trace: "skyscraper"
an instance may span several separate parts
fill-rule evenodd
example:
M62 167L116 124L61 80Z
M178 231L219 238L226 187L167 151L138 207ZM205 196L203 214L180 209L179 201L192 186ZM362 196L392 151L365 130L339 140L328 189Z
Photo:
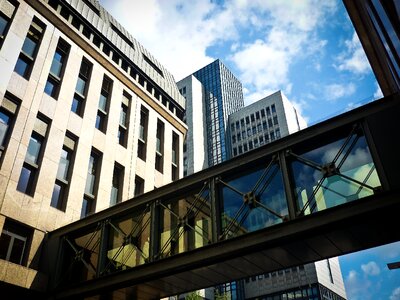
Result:
M224 161L228 158L229 151L226 139L226 135L228 116L244 106L242 87L241 83L221 61L217 59L213 62L197 71L191 75L177 83L181 92L186 98L188 104L186 120L193 123L193 131L196 131L199 137L204 136L203 142L207 150L207 155L199 158L196 155L196 151L203 151L203 148L194 147L195 143L190 135L186 141L186 148L188 154L186 164L188 166L195 166L194 172L199 171L196 166L209 167ZM198 163L193 161L197 159L207 160L204 163ZM202 111L205 117L202 118L198 116ZM203 134L199 133L199 129L203 131ZM194 93L191 89L198 91Z
M186 127L182 120L185 102L178 90L173 77L161 64L94 0L61 1L57 0L1 0L0 5L0 254L0 288L3 293L18 299L43 298L40 293L46 290L47 278L40 270L41 245L46 233L60 227L182 177L183 143Z

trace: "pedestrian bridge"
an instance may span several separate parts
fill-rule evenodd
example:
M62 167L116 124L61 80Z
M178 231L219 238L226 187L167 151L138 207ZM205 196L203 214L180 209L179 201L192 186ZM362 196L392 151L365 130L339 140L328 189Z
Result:
M352 252L400 240L400 95L392 95L338 116L281 139L221 164L122 203L49 233L45 251L48 271L51 276L51 299L155 299L190 291Z

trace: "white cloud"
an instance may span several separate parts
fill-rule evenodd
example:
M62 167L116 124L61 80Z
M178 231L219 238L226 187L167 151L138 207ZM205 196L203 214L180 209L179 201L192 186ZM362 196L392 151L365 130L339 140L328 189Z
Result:
M393 290L391 295L390 296L390 300L400 300L400 287L398 287Z
M340 84L334 83L336 84L332 84L325 86L324 90L325 90L324 94L326 98L326 100L330 101L334 101L340 98L346 97L350 96L355 93L356 89L356 88L355 84L351 83L345 84Z
M361 267L361 268L365 274L371 276L375 276L380 274L380 269L376 262L375 261L371 261L366 264L362 264Z
M354 32L351 40L345 40L346 51L342 52L336 59L338 64L333 66L340 71L349 71L361 75L369 73L371 71L369 63L366 57L363 49L356 33Z

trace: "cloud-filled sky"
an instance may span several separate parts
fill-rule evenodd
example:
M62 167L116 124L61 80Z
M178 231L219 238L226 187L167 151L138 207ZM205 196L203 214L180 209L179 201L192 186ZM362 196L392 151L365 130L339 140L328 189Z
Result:
M277 90L282 90L309 122L313 123L381 97L381 93L350 20L340 0L198 0L194 1L180 0L100 0L101 4L145 47L172 73L177 81L189 75L218 58L243 82L245 103L249 104L264 97ZM349 300L374 299L400 300L400 270L388 271L386 263L400 259L400 243L399 243L340 257L343 275Z
M200 0L194 1L174 0L100 0L103 6L172 73L177 81L185 77L218 58L243 82L246 105L281 89L291 101L295 103L306 119L312 123L337 113L356 107L357 103L379 97L380 92L366 57L341 1L337 0Z

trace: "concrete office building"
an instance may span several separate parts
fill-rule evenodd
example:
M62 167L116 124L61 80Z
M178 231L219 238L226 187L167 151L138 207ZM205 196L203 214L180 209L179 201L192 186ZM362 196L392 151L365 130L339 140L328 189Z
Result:
M184 165L186 176L193 173L222 162L229 158L229 154L226 134L227 130L228 116L244 106L242 87L241 83L221 61L217 59L213 62L190 75L177 83L182 95L186 98L187 102L186 121L193 132L191 134L190 130L186 140L186 147Z
M280 90L270 95L243 108L229 116L229 137L231 153L231 157L236 156L280 138L300 130L307 126L306 122L291 103Z
M38 270L41 245L46 233L74 221L182 177L183 141L187 128L183 121L185 101L179 92L172 75L110 15L100 6L98 0L0 0L0 257L0 290L16 299L32 298L35 292L46 290L47 277Z

